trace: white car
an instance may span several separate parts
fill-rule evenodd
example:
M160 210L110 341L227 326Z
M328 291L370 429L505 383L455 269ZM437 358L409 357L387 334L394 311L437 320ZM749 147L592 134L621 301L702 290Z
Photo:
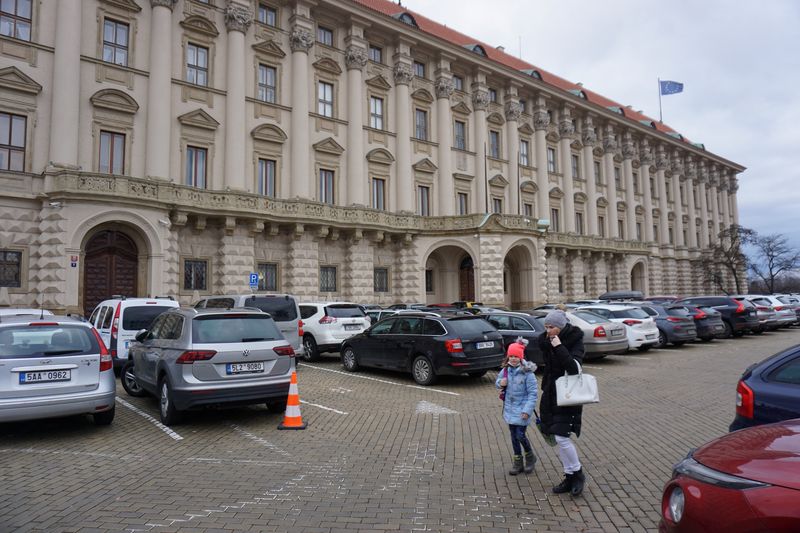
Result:
M326 302L324 303L300 303L301 318L303 322L303 345L304 349L303 358L307 361L317 361L323 352L339 352L342 341L367 329L370 325L370 319L357 304L348 302Z
M604 317L611 321L624 324L626 327L629 349L648 350L658 343L659 331L654 319L638 306L618 304L597 304L588 306L582 306L579 310L587 310Z

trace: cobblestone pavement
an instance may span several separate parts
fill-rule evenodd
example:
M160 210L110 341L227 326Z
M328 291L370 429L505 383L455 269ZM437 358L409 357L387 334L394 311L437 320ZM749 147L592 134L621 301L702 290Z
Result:
M548 493L561 476L557 455L531 430L539 461L533 474L508 477L511 449L491 373L480 379L448 378L431 387L417 387L408 375L374 371L347 373L333 354L318 363L299 365L299 388L306 431L276 431L283 416L259 407L195 412L170 433L157 425L157 404L153 398L129 398L119 386L116 419L111 427L97 429L88 417L0 425L0 531L66 532L115 531L135 533L272 531L313 532L451 531L466 532L541 531L655 531L662 488L673 465L691 448L725 433L734 415L735 382L749 364L800 341L800 328L761 335L613 357L585 365L598 378L602 402L584 409L584 433L577 443L589 479L582 499Z

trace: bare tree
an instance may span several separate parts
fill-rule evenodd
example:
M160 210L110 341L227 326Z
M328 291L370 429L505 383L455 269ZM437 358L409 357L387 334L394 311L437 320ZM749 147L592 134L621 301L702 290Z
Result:
M762 281L770 293L774 293L776 289L776 284L784 277L800 266L800 251L790 246L786 237L780 234L771 234L764 236L757 236L750 242L756 251L755 259L750 262L749 267L751 272Z
M743 246L753 241L757 236L756 231L737 225L732 225L719 232L717 242L711 245L710 252L702 261L702 266L706 280L722 292L728 293L725 283L725 274L729 274L735 285L735 293L741 294L747 286L745 277L748 267L748 259L742 250Z

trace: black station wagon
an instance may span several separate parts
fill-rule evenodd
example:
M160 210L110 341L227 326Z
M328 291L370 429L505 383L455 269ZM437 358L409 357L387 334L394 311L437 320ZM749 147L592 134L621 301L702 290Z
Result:
M344 341L341 350L342 364L347 371L355 371L362 367L382 368L410 372L415 381L421 385L431 385L439 375L455 375L466 374L472 377L482 377L488 370L499 368L504 357L504 347L502 335L483 318L476 316L443 317L426 314L417 315L409 313L390 317L380 321L361 333Z

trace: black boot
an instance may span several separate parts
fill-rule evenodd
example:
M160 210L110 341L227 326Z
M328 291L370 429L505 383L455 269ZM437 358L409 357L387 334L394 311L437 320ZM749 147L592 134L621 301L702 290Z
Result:
M585 482L585 476L581 468L578 472L573 473L571 493L574 497L581 495L584 488Z
M573 482L573 474L565 474L565 477L560 484L556 485L552 490L553 493L556 494L566 493L571 491Z
M517 475L523 472L523 459L522 455L513 455L513 465L511 469L508 473L511 475Z
M533 472L535 463L537 462L537 458L532 451L530 452L526 452L524 456L525 464L524 472L527 474Z

